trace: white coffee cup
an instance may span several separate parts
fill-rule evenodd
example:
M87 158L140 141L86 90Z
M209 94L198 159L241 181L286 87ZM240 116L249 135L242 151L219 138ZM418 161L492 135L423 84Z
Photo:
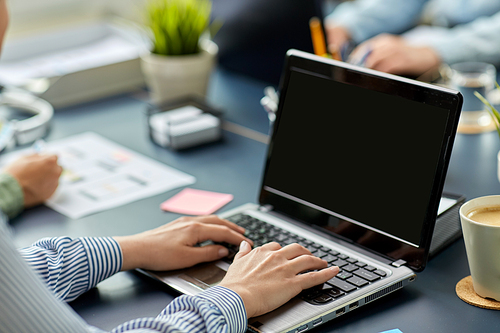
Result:
M473 199L465 203L460 209L460 215L467 256L472 279L475 292L480 296L486 298L491 298L500 301L500 225L493 225L481 223L475 221L469 217L470 213L483 208L496 207L500 207L500 194L493 196L486 196Z

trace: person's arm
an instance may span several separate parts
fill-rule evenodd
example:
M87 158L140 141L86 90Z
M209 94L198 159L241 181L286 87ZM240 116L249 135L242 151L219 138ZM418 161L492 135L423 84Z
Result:
M500 11L493 15L481 17L467 24L458 25L450 29L437 27L424 27L416 29L402 36L407 40L409 44L430 47L438 54L443 62L450 64L465 61L477 61L490 63L496 65L500 65Z
M339 4L332 13L325 18L325 27L328 36L329 30L337 27L341 27L347 30L351 39L358 44L381 33L388 33L399 34L409 29L417 24L424 6L428 0L358 0L354 1L349 1Z
M128 270L138 268L157 270L171 270L189 267L201 262L212 261L227 256L229 250L221 245L214 245L199 247L194 246L208 239L218 242L230 243L237 246L242 240L248 240L242 234L245 230L228 221L222 220L215 216L203 216L201 217L183 217L155 229L131 236L109 237L85 237L74 239L67 237L45 238L26 248L18 250L21 255L43 280L59 299L69 302L107 278L121 270Z
M155 318L146 318L136 319L125 323L115 328L112 333L130 332L143 329L161 332L191 332L195 333L202 332L230 332L232 333L245 332L247 325L247 317L244 305L242 300L238 294L231 290L223 287L215 286L195 296L190 296L184 295L176 298Z
M0 208L10 219L16 216L23 210L24 204L24 200L23 193L21 187L18 182L13 176L8 173L2 172L4 173L0 173Z
M86 324L74 312L69 306L57 300L54 296L26 264L18 254L8 234L5 219L1 213L0 220L0 325L2 331L13 332L88 332Z
M72 239L68 237L57 237L55 238L47 238L40 240L31 246L19 250L20 254L39 276L50 290L60 299L67 302L71 301L95 286L101 281L120 271L122 264L122 254L118 243L112 238L84 238Z
M42 281L35 275L18 254L9 236L4 220L0 217L0 300L0 327L4 330L10 332L103 332L98 329L87 325L68 305L57 300ZM235 293L224 288L213 288L195 297L191 296L183 296L176 298L157 318L146 318L136 319L115 328L112 332L201 332L212 331L243 332L246 327L246 316L242 301Z
M20 158L6 167L0 175L0 209L10 218L17 216L24 208L34 206L43 202L51 196L55 191L58 185L58 179L63 169L57 163L57 155L46 155L32 154Z

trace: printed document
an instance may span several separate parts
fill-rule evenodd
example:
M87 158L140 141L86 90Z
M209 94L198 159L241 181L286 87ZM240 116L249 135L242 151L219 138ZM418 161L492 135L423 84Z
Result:
M77 219L87 215L126 204L138 200L165 192L176 188L193 184L197 180L192 176L141 155L115 143L95 133L88 132L56 141L47 142L45 149L47 153L54 153L58 155L58 160L63 169L58 188L55 194L45 204L70 218ZM26 149L1 156L1 165L9 163L20 156L33 153L33 149Z

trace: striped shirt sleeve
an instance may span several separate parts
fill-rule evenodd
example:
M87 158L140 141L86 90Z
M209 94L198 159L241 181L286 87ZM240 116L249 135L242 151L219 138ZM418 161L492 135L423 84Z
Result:
M7 227L0 212L0 332L76 332L88 332L89 328L86 324L68 305L57 300L54 296L19 256L10 238Z
M57 298L66 301L71 301L103 280L119 271L122 265L122 253L118 244L113 238L84 238L72 239L68 237L44 238L37 242L33 246L19 250L20 254ZM177 298L172 302L155 318L143 318L132 320L121 325L114 329L113 333L126 332L195 332L244 332L247 326L246 319L246 312L242 301L238 294L224 287L213 287L196 296L189 296L185 295ZM34 315L46 313L43 308L33 311ZM30 297L26 294L23 301L30 302ZM101 331L96 328L86 327L92 331ZM21 316L18 321L22 322Z
M232 333L245 332L247 325L246 313L243 302L239 295L232 290L222 287L216 286L205 291L196 296L180 296L173 301L155 318L145 318L133 320L125 323L119 326L112 331L113 333L151 331L168 333L179 332L191 332L195 333L208 332L230 332Z
M43 238L30 247L18 250L24 259L41 278L46 285L58 298L67 302L74 300L80 295L95 286L101 281L121 270L122 262L122 254L118 244L113 238L83 238L73 239L68 237Z

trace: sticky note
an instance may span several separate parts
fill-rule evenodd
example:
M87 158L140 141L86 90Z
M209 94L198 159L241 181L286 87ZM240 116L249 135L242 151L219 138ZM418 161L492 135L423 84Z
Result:
M397 329L393 329L391 330L390 330L382 332L380 333L403 333L401 330Z
M161 204L160 207L163 210L181 214L194 215L205 215L212 214L233 199L233 195L208 191L186 188Z

